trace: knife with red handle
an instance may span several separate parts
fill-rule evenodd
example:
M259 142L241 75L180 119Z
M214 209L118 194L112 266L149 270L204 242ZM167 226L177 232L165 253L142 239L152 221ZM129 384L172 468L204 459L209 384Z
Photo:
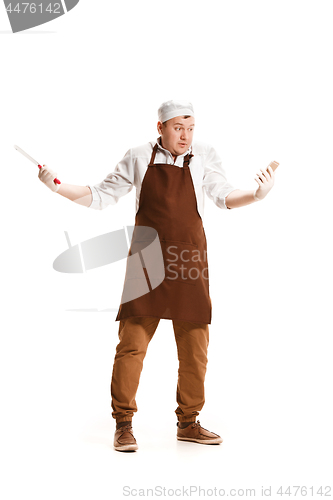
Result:
M42 168L42 166L35 160L29 155L19 147L16 145L14 145L14 148L22 154L36 165L40 168ZM54 180L55 183L60 184L61 184L60 180L56 178Z

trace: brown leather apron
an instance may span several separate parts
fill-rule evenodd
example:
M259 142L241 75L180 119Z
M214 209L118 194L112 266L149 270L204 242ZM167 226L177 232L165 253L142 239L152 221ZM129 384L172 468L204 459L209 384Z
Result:
M151 316L166 319L175 319L192 322L205 323L211 324L212 305L209 293L209 281L206 238L202 220L197 209L197 202L189 164L190 159L193 155L188 154L184 157L183 168L170 164L154 164L157 147L157 143L153 149L152 156L142 183L138 210L136 216L133 237L137 226L145 226L149 228L153 228L157 231L163 256L165 275L163 281L155 288L151 286L143 261L142 265L149 288L148 293L134 299L121 304L115 321L131 317ZM129 257L139 249L132 238ZM126 270L125 285L128 278L128 265Z

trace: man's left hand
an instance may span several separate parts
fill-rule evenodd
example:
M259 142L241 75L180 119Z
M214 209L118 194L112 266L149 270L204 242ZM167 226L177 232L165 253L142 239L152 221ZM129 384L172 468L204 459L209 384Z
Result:
M255 192L254 193L255 200L256 199L261 200L266 196L273 186L274 184L274 173L270 165L269 167L268 165L267 170L264 170L260 169L262 173L258 174L257 172L255 179L259 186Z

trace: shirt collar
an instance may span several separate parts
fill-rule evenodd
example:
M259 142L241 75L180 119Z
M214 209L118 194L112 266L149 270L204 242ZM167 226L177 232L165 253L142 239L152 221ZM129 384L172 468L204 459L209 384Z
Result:
M156 141L157 145L158 145L158 149L160 149L164 152L172 156L171 152L163 148L161 144L161 138L160 135ZM191 145L186 152L181 155L177 155L177 158L181 157L185 157L186 155L191 153L192 151L192 145Z

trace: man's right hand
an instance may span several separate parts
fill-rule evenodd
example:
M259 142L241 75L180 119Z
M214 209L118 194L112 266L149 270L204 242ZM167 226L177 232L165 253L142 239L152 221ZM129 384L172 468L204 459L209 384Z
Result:
M45 165L43 165L39 170L38 176L41 181L50 189L54 192L56 192L59 190L60 184L55 183L54 180L57 176L57 174Z

